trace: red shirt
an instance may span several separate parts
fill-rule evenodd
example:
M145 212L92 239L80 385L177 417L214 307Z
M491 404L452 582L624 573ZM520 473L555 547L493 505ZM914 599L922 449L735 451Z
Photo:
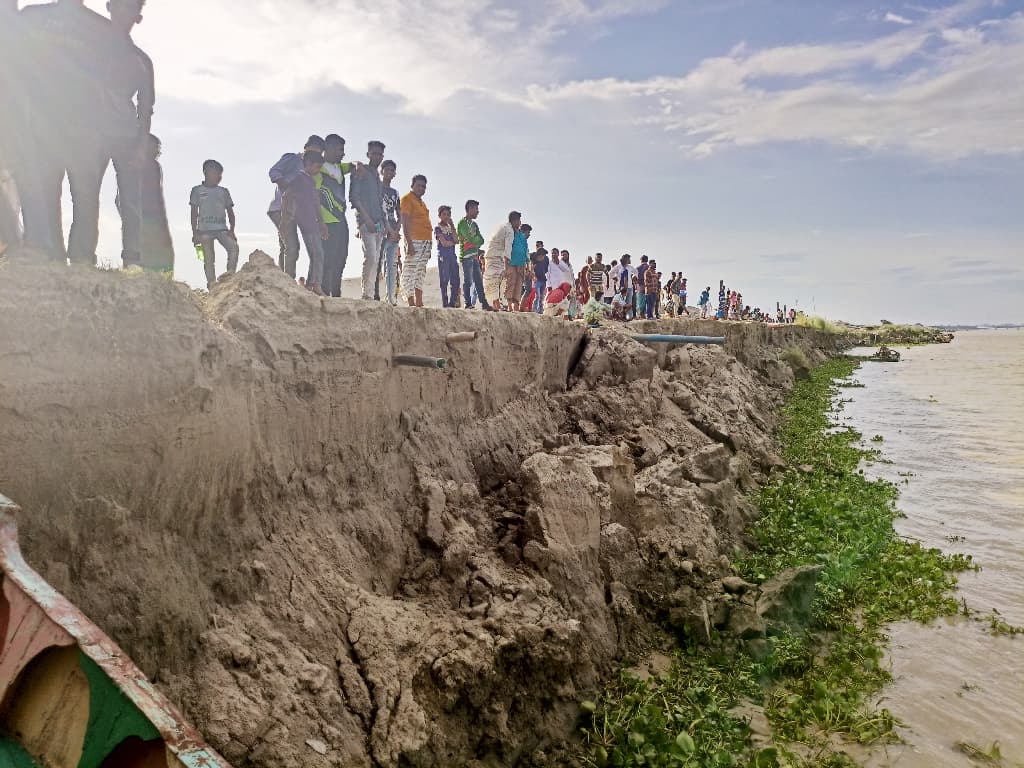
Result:
M659 282L657 274L653 269L648 268L645 272L644 277L644 286L645 290L648 294L653 293L657 293L659 288Z

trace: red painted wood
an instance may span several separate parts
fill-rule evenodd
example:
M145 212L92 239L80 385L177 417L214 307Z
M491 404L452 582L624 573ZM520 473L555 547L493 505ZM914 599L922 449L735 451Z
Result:
M50 647L75 645L75 641L69 633L50 619L40 607L9 579L3 579L3 594L9 606L9 616L7 630L0 656L0 702L5 702L9 690L22 670L40 653Z
M201 736L156 689L120 648L70 602L47 583L24 561L18 546L15 516L21 510L12 502L0 494L0 574L3 578L3 591L10 603L6 640L0 653L0 697L11 688L20 670L39 652L55 645L75 645L100 668L155 727L166 744L168 752L182 765L191 768L231 768L229 764L204 742Z

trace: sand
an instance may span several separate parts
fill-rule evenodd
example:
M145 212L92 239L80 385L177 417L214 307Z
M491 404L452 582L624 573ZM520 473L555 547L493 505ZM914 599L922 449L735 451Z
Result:
M0 265L0 490L23 505L22 546L30 562L126 649L226 758L238 766L542 766L572 732L580 700L591 695L619 658L653 641L657 618L668 613L698 629L720 601L730 553L755 512L744 496L781 463L771 436L779 403L794 379L780 352L796 345L813 361L834 350L834 338L810 330L682 320L630 326L638 332L728 333L727 348L649 349L610 327L589 334L579 325L541 317L409 308L313 297L258 255L206 298L156 276L7 263ZM447 357L445 370L392 367L393 353ZM447 346L447 333L479 330L477 342Z

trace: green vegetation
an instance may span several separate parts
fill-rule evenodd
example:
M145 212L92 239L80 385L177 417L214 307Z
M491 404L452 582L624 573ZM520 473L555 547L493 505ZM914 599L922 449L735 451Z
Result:
M760 688L749 659L712 656L694 647L678 655L671 672L651 681L644 681L624 672L609 686L600 702L584 704L588 753L583 764L594 766L729 766L737 764L733 756L747 751L749 730L745 722L728 711L744 698L759 696ZM771 752L759 755L765 767L774 765Z
M861 447L862 435L850 429L837 430L828 418L837 389L832 380L849 376L859 363L838 358L814 370L809 379L798 383L785 410L785 422L780 436L790 468L776 475L757 497L763 514L752 530L756 549L736 564L743 577L759 582L784 569L809 564L823 565L814 606L814 622L808 634L774 637L754 655L723 637L715 649L699 648L685 638L669 673L644 682L624 674L583 711L584 765L682 767L852 766L854 762L834 745L845 741L871 743L894 738L894 716L872 706L871 698L890 678L880 663L885 645L884 624L905 618L926 622L958 611L958 603L950 594L957 581L950 573L974 567L969 557L947 555L900 538L893 529L898 491L891 482L867 480L859 466L862 459L877 458L877 452ZM762 706L774 733L754 748L747 722L734 708L746 701Z
M962 608L961 612L964 616L988 625L989 632L993 635L1002 635L1011 636L1024 635L1024 627L1011 624L1005 621L997 610L993 609L987 614L983 614L974 610L969 608L965 599L962 603Z
M988 749L983 749L969 742L961 741L957 743L958 749L975 760L987 765L1002 765L1003 759L1001 752L999 741L994 742Z
M810 316L802 314L798 314L795 321L797 326L812 328L830 333L837 334L844 333L847 329L843 326L832 322L820 316Z
M792 368L794 372L809 372L811 367L809 362L805 354L801 348L795 346L791 346L783 351L780 358Z
M877 326L857 327L845 329L855 343L862 345L875 346L885 345L890 346L913 346L940 343L947 343L953 340L953 335L931 327L920 325L906 325L885 324Z

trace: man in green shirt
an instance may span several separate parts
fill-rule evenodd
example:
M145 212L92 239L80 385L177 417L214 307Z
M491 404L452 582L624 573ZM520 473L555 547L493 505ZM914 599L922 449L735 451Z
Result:
M472 290L474 286L484 311L495 311L487 301L484 290L481 263L482 248L484 240L476 220L479 214L479 201L469 200L465 206L466 215L457 225L457 231L460 247L460 261L463 271L463 286L466 309L472 309Z

